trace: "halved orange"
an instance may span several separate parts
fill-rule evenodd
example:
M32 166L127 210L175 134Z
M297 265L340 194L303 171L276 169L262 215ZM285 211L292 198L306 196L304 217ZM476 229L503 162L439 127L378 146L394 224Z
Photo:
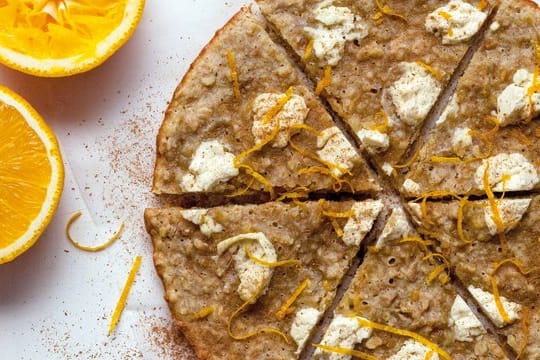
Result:
M145 0L0 0L0 62L10 67L29 74L48 77L57 77L70 75L87 71L101 64L115 52L131 37L141 18L144 7Z
M5 87L0 86L0 264L13 260L35 243L50 221L58 205L63 186L64 176L64 169L58 144L54 134L37 112L21 97Z

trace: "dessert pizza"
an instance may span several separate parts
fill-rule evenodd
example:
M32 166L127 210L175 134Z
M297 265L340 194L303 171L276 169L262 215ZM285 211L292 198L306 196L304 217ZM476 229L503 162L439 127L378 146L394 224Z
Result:
M154 260L172 316L200 359L381 359L401 360L452 359L540 359L540 314L538 257L540 198L535 191L540 185L538 151L540 100L540 9L529 0L257 0L262 16L245 7L220 29L189 69L174 94L158 134L153 192L187 208L167 205L145 211L145 223L154 247Z

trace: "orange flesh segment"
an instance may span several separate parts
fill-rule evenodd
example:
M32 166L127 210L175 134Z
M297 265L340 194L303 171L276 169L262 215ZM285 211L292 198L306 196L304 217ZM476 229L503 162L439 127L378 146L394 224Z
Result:
M0 3L0 23L4 29L0 34L0 46L7 48L19 53L28 54L35 58L42 59L53 59L79 56L83 58L89 58L94 56L97 50L97 45L123 22L126 1L101 0L93 1L25 1L5 0Z
M20 113L14 108L5 104L0 106L0 127L3 131L0 135L0 181L0 225L0 248L7 247L24 234L41 210L42 205L46 197L48 186L51 180L52 171L45 146L37 134L28 124Z

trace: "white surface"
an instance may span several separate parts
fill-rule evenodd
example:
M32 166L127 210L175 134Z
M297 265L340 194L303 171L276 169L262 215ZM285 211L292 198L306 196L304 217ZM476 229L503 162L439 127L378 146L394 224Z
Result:
M185 352L171 344L164 333L170 326L170 316L163 298L163 291L152 264L150 241L143 228L143 209L155 201L150 192L156 135L169 99L184 72L215 31L247 0L160 0L147 2L144 17L132 39L115 55L99 68L83 75L60 79L34 78L0 66L0 82L21 94L38 110L54 129L62 146L66 168L66 183L61 204L49 228L35 246L13 262L0 266L0 358L4 360L19 359L113 359L140 358L149 359L184 358ZM83 225L91 219L104 231L114 231L122 218L126 220L126 229L117 243L99 254L86 253L74 248L65 238L64 227L71 213L81 209L85 215L78 224ZM108 324L132 262L137 254L143 255L143 263L114 336L106 337ZM80 241L89 243L100 239L89 226L78 226L73 232Z

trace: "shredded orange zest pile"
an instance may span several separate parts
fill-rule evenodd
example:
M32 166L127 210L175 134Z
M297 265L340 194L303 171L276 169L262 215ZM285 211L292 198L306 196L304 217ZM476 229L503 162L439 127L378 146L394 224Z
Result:
M263 118L262 123L265 125L271 122L276 115L280 112L285 105L291 98L293 95L294 91L294 87L292 86L287 89L287 90L280 98L276 104L269 110L266 112Z
M277 319L282 321L289 312L289 309L292 305L305 289L309 286L310 282L309 279L305 279L296 289L275 314Z
M447 20L450 20L452 17L452 15L447 12L441 10L437 13L442 17Z
M236 60L234 55L231 50L227 50L227 54L228 62L230 70L231 82L232 80L234 94L237 99L240 99L241 96L239 82L238 77L238 73L236 64Z
M396 328L383 324L379 324L363 318L355 316L355 318L361 326L375 329L394 334L411 338L427 347L441 356L443 359L450 360L452 359L450 355L445 351L438 346L422 336L418 334L411 331Z
M522 275L526 276L536 269L526 269L519 259L506 259L500 262L494 263L493 269L490 275L490 281L492 288L492 290L497 309L501 316L505 324L508 324L510 321L508 314L504 308L501 300L499 291L497 283L495 276L498 270L503 266L508 264L510 265L514 265Z
M330 65L326 65L324 71L324 75L322 79L318 82L316 87L315 92L316 95L320 95L324 89L330 85L331 85L332 77L332 70Z
M227 331L229 336L235 340L245 340L258 335L266 333L274 334L280 336L288 345L289 340L287 335L281 331L277 329L269 327L263 327L256 330L250 333L243 335L237 335L233 334L232 329L232 324L235 317L245 309L258 298L264 287L265 286L260 286L258 290L253 296L246 301L236 310L232 314L228 321Z
M477 6L477 8L481 11L482 11L489 5L487 1L485 0L480 0Z
M528 308L524 307L523 306L521 313L522 318L521 325L523 336L523 340L516 358L514 359L518 360L520 359L524 352L527 347L530 330L529 330L531 318L530 320L530 312Z
M108 331L108 335L111 335L115 329L125 305L128 296L132 286L134 282L135 276L140 266L142 260L142 256L137 256L135 259L125 283L125 284L120 297L117 303L111 319Z
M376 357L360 351L352 349L340 347L330 346L322 344L313 344L311 345L325 351L344 355L349 355L360 359L369 360L378 360L378 358Z
M89 246L83 245L73 239L70 232L71 227L76 220L82 215L81 211L77 211L70 217L67 223L65 228L65 232L66 236L71 243L77 248L85 251L92 252L97 252L105 249L111 245L119 238L123 231L125 224L122 222L117 230L108 240L101 244L96 246Z
M192 314L191 318L194 320L204 319L215 311L215 307L213 306L207 306L196 312Z
M311 38L308 43L305 49L305 51L302 57L302 61L305 62L307 62L311 56L314 44L314 40L315 39Z
M244 248L245 251L250 260L259 265L272 268L276 267L287 266L296 266L298 267L302 266L302 262L299 260L293 259L283 260L275 262L269 262L259 258L255 257L247 245L245 245Z
M443 77L440 71L437 70L431 66L421 61L417 61L416 63L426 70L438 80L441 81L443 80Z
M420 154L421 147L419 146L413 155L410 160L403 164L395 165L393 165L393 168L396 169L402 169L407 168L411 166L413 162L415 162L418 158Z
M496 225L502 249L505 254L508 252L508 246L506 241L505 226L500 215L498 207L497 201L491 188L489 181L489 162L486 162L486 165L483 177L483 186L491 208L492 214L492 219Z
M388 5L384 3L386 1L384 0L375 0L375 3L381 13L385 14L385 15L397 17L405 21L405 22L409 22L408 21L403 15L397 13L391 9Z
M457 222L457 230L460 240L464 242L465 243L470 243L473 241L468 240L465 235L463 229L464 209L465 207L468 203L468 196L463 196L459 201L458 207Z
M385 123L382 125L380 125L371 127L371 130L376 131L383 132L381 133L386 133L388 130L390 122L390 119L388 115L384 110L382 110L376 113L376 115L384 117Z
M236 167L239 169L244 169L244 170L247 174L251 176L261 183L269 193L271 199L274 199L276 195L273 186L269 180L267 179L261 174L256 171L250 166L248 165L243 164Z

